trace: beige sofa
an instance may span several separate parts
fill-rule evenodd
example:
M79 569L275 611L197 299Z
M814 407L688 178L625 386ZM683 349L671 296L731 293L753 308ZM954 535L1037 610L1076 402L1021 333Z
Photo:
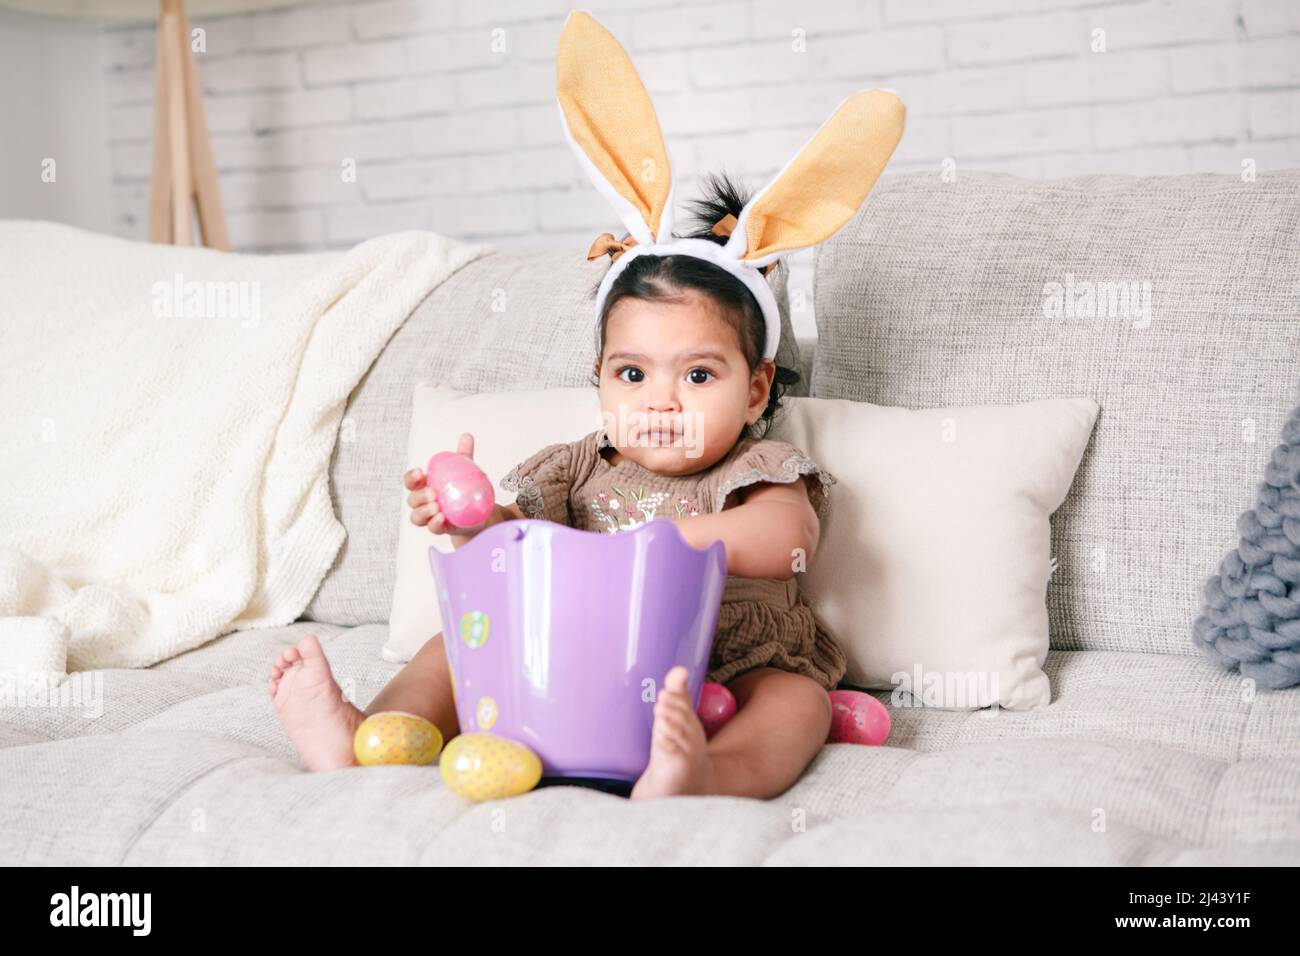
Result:
M470 391L584 385L590 372L592 268L573 250L502 250L471 263L446 281L408 318L352 396L332 467L334 503L349 539L300 622L282 628L235 633L147 669L99 672L107 708L93 719L71 708L0 709L0 862L128 864L502 864L515 863L986 864L1300 864L1300 688L1251 693L1238 674L1216 669L1191 644L1201 585L1230 547L1285 415L1295 406L1300 353L1300 171L1241 182L1231 177L1097 177L1043 182L965 173L951 184L923 174L886 176L857 218L816 256L817 349L782 353L810 370L812 396L916 407L1011 402L1072 393L1094 397L1103 409L1069 498L1053 519L1054 574L1049 587L1051 705L1031 712L966 712L895 707L887 746L827 745L795 785L772 801L687 796L640 804L582 787L548 786L502 804L471 805L445 789L435 768L389 767L305 773L275 716L264 679L272 656L310 631L320 634L336 675L364 706L401 666L381 659L392 587L411 388L425 378ZM1043 313L1044 288L1065 278L1138 283L1127 312L1055 320ZM1240 440L1245 418L1259 438Z

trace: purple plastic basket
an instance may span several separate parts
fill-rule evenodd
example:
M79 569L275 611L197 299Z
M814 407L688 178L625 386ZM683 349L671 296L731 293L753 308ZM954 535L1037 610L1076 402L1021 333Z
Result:
M489 527L459 550L444 554L430 546L429 557L438 595L461 732L488 731L528 745L541 759L544 776L636 781L649 761L654 700L647 687L659 688L674 665L686 666L692 704L699 704L726 578L725 545L719 540L700 550L688 545L673 522L659 519L619 534L583 531L544 520L512 520Z

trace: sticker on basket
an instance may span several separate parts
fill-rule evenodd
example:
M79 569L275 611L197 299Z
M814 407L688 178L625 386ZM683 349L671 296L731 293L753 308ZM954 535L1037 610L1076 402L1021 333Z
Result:
M497 704L491 696L485 696L479 699L476 715L477 722L480 729L489 730L495 723L498 715Z
M460 623L461 636L465 644L472 648L481 647L487 639L489 630L489 618L483 611L471 611L463 614Z

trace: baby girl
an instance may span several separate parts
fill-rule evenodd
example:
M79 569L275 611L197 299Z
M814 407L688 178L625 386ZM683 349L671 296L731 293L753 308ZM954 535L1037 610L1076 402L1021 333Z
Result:
M820 625L793 579L817 551L831 477L794 445L760 436L772 422L784 387L799 376L764 357L766 322L755 297L737 277L699 256L639 255L615 279L599 313L599 349L594 370L605 422L628 422L628 427L600 429L576 441L546 446L516 467L500 484L517 497L475 529L449 526L419 468L405 474L411 521L462 545L491 524L519 518L546 519L593 532L619 533L651 520L671 520L692 547L724 541L728 571L707 678L724 684L737 699L738 713L708 740L688 694L685 667L670 669L656 696L649 762L630 794L634 800L677 794L718 794L770 798L792 786L826 741L833 713L828 695L846 671L846 658ZM313 634L280 655L270 669L270 691L280 718L309 769L324 770L353 765L353 733L368 714L396 709L425 716L449 739L459 733L442 635L433 636L363 711L345 699ZM726 177L709 179L706 198L695 203L699 226L690 236L722 244L727 230L716 227L739 214L747 198ZM473 435L464 434L457 451L473 457Z

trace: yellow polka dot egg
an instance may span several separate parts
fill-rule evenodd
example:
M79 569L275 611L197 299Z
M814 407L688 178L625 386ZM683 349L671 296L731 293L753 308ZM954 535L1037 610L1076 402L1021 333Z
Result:
M435 762L443 748L443 737L436 725L421 716L399 711L387 711L370 715L358 727L354 737L354 750L358 763L364 766L381 765L426 765Z
M441 755L440 766L442 778L449 789L468 800L485 801L520 795L534 788L540 780L542 773L541 761L530 747L490 732L461 733L450 741Z

